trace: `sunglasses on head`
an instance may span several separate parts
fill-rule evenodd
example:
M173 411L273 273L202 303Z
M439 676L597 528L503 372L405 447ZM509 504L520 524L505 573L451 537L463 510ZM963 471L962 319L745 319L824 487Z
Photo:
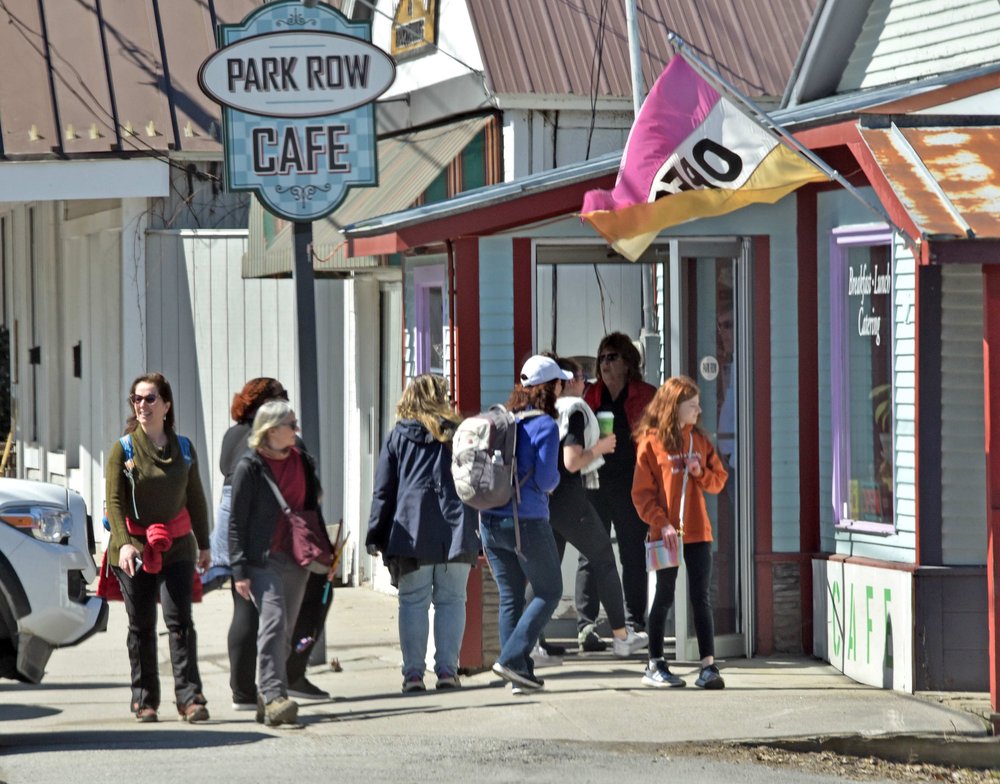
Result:
M619 359L620 354L616 352L607 352L609 353L601 354L598 359L600 363L608 363L613 362Z
M143 395L131 394L129 397L129 401L134 405L138 405L141 401L145 401L149 405L153 405L159 397L156 393L149 393L151 394Z

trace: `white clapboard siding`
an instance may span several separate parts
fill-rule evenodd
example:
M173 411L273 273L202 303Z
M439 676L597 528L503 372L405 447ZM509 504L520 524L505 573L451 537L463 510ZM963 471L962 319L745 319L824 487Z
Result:
M994 0L873 0L866 20L837 88L840 93L921 78L977 66L1000 59L1000 5Z
M942 459L941 474L942 556L944 565L982 565L986 563L986 491L984 434L983 323L982 272L978 265L945 266L942 271L941 381L942 385Z
M292 280L243 280L240 261L246 249L247 233L241 230L150 231L147 241L147 316L146 325L147 369L163 372L173 387L177 430L192 439L199 458L202 479L214 510L221 495L222 477L217 465L222 436L232 423L229 413L233 395L252 377L272 376L281 380L295 400L297 343L293 284Z

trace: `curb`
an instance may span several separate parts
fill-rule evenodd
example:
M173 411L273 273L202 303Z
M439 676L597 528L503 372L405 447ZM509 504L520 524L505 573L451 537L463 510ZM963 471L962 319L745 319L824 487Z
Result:
M993 737L980 737L904 734L879 736L826 736L806 738L767 739L738 741L737 745L748 747L768 747L795 752L827 752L856 757L873 757L893 762L909 764L916 763L986 770L1000 769L1000 739Z

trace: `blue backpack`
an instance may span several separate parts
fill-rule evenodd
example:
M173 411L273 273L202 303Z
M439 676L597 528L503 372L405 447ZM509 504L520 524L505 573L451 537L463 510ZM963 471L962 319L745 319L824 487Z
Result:
M136 508L134 492L135 490L131 464L134 457L134 450L130 433L119 438L124 454L126 467L124 473L128 479L132 489L133 509L136 513L135 519L139 519ZM190 439L182 435L177 435L185 465L190 466L193 462ZM110 532L110 524L105 511L102 522L105 530Z

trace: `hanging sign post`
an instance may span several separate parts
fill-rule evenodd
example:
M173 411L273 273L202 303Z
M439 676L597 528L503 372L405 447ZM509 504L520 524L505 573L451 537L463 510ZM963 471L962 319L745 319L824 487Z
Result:
M319 454L318 374L311 222L330 214L345 198L350 187L378 185L377 142L373 101L390 87L395 77L395 61L371 42L371 23L353 23L327 4L305 7L299 0L266 3L236 24L220 25L217 32L218 49L200 67L198 78L202 90L222 107L227 191L253 191L268 211L294 223L296 300L299 352L300 422L312 448Z

